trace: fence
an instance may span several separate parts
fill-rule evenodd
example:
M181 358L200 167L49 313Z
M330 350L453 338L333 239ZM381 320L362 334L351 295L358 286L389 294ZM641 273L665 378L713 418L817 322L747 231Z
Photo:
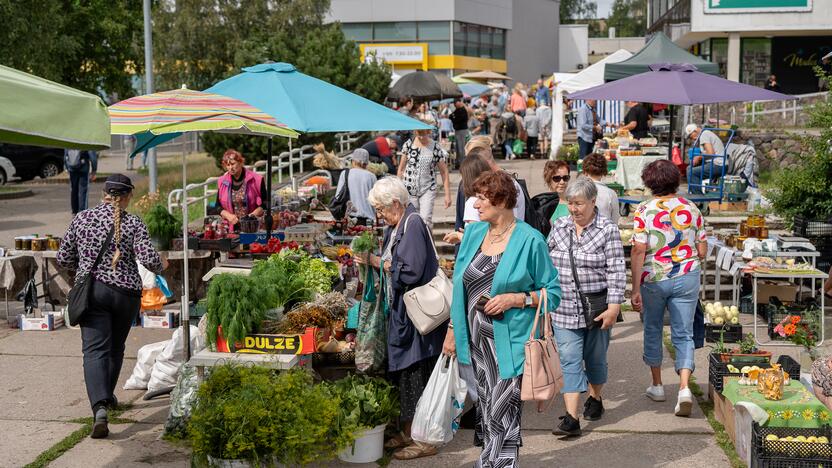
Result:
M798 99L786 101L755 101L745 103L741 102L714 104L699 106L691 106L691 122L706 122L716 119L728 122L731 125L757 125L773 127L796 126L806 125L807 115L804 111L816 103L829 100L829 92L818 92L799 95L794 96Z
M285 151L272 157L272 167L271 176L277 175L278 188L283 185L284 170L288 168L288 179L294 188L308 178L314 175L328 175L328 171L314 171L308 174L304 174L304 163L314 157L316 153L310 144L290 151ZM188 206L202 202L203 217L207 214L208 202L216 197L218 177L212 177L201 183L188 184L185 188L172 190L168 195L168 211L172 213L177 209L181 208L184 199ZM342 133L335 136L342 153L349 151L353 144L357 142L359 137L359 133ZM246 168L255 172L266 177L266 161L257 161L254 165ZM298 166L300 177L295 177L295 165Z

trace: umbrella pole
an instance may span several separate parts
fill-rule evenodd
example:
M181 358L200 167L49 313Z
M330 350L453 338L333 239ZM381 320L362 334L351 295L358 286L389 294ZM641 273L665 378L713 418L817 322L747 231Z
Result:
M181 298L181 302L180 323L183 328L184 352L186 362L190 359L191 354L190 343L189 308L189 257L188 234L188 200L186 188L187 186L187 165L186 156L185 139L183 139L182 156L182 178L183 194L182 198L183 234L183 294Z
M265 224L267 237L266 238L267 242L271 238L272 226L272 216L271 212L272 206L271 202L272 200L272 162L273 140L270 136L268 143L267 167L266 172L266 186L267 190L266 205L266 215Z
M668 108L670 116L669 121L668 147L667 160L672 160L673 141L674 117L674 112L673 105L669 105Z

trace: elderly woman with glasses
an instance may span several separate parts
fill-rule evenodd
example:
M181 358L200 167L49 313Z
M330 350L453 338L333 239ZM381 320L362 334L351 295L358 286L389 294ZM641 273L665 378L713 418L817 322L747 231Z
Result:
M607 353L612 327L618 318L626 284L626 270L622 244L618 227L606 217L601 215L596 207L597 189L592 179L581 176L571 183L565 191L569 215L558 219L553 225L548 240L552 262L559 272L563 297L560 305L553 315L554 334L557 342L564 375L563 393L566 413L553 433L557 435L576 436L581 434L578 411L580 394L589 391L589 396L584 403L583 419L592 421L600 419L604 411L601 394L602 389L607 380Z
M426 335L421 335L409 318L405 308L404 297L406 292L427 283L437 275L438 260L435 254L430 232L414 206L409 203L410 196L404 184L398 178L387 177L377 182L368 195L369 202L376 210L377 217L388 226L385 231L381 256L371 255L368 260L370 265L383 272L387 296L390 302L387 343L388 363L388 374L398 386L400 399L400 420L403 425L404 432L388 442L387 447L399 449L392 455L398 459L413 459L436 454L437 450L433 446L412 441L410 431L417 404L427 383L442 347L447 327L447 322Z
M245 161L241 153L233 149L229 149L223 156L222 163L227 172L218 179L218 188L216 204L221 207L220 215L228 222L232 229L239 230L239 220L246 216L263 217L268 197L265 182L263 177L251 170L247 170L244 166Z

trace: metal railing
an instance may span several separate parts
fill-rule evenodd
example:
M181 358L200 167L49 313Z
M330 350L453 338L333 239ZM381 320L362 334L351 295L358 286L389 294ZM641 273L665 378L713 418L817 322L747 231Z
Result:
M329 177L329 172L316 170L304 175L304 163L316 155L311 145L306 145L299 148L294 148L291 152L285 151L272 157L272 167L271 176L277 175L277 185L272 190L277 190L291 183L292 188L296 190L298 184L315 175L323 175ZM183 189L174 189L168 195L167 205L168 211L172 213L176 210L181 208L184 199L188 206L202 202L202 215L206 216L209 201L216 197L218 177L212 177L203 182L189 184ZM359 133L344 133L335 136L342 153L349 151L354 143L358 141ZM252 170L265 177L266 167L266 161L258 161L252 166L247 166L247 170ZM283 183L284 169L288 169L289 182ZM300 177L295 177L295 165L299 166Z
M794 96L798 99L786 101L769 101L735 102L690 106L688 122L711 122L713 118L731 124L729 125L757 124L766 119L768 124L776 126L784 126L790 123L793 127L804 123L802 117L806 115L802 112L822 100L829 101L829 94L825 92L819 92L798 95Z
M758 116L776 114L780 113L784 121L791 114L792 126L797 125L797 119L798 111L802 111L821 99L815 99L821 96L828 102L829 96L829 92L817 92L794 96L798 99L787 101L782 101L780 106L773 106L767 110L765 104L777 102L775 101L753 101L750 105L750 113L747 108L748 104L745 108L744 122L750 116L751 120L751 124L755 124ZM757 110L757 104L762 104L763 110ZM809 103L810 100L814 102Z

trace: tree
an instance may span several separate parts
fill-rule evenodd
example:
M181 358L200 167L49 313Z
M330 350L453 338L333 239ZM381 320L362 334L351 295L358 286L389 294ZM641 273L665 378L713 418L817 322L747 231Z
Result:
M561 23L564 24L576 23L580 19L591 19L597 17L597 5L595 2L587 0L561 0L559 14Z
M361 63L357 45L345 39L338 23L324 25L323 18L329 7L329 0L298 0L278 2L263 0L248 0L244 2L233 0L169 0L161 3L154 14L156 66L160 84L167 88L179 87L184 84L193 89L205 89L219 81L239 73L241 68L269 60L294 64L298 70L378 102L383 101L389 87L390 73L386 66L373 63ZM218 160L226 149L232 147L242 152L249 162L265 158L268 142L263 138L207 133L203 135L204 148ZM334 136L323 134L304 134L297 143L305 144L323 141L331 146ZM274 139L274 154L287 147L285 139Z
M610 14L607 20L607 28L616 27L616 36L621 37L643 37L646 33L646 0L615 0L612 6Z
M119 99L132 96L131 75L142 71L141 53L142 5L139 1L77 0L30 0L24 1L0 0L0 16L3 20L3 26L0 30L0 63L51 80L85 91Z

